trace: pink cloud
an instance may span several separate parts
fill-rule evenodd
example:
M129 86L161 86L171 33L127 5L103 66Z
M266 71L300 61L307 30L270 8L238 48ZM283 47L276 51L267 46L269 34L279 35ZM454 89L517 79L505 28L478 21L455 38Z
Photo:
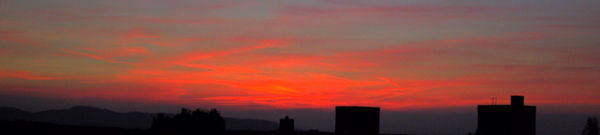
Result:
M424 4L420 5L382 5L368 4L348 3L343 4L336 4L336 6L320 7L296 6L292 6L286 10L286 12L294 14L310 13L323 14L337 14L342 13L347 14L364 12L379 13L425 13L446 12L469 13L494 12L499 11L507 11L513 8L508 8L493 6L478 5L466 6L455 6L433 5L428 5Z
M580 29L585 30L596 29L600 29L600 25L596 24L550 24L545 26L548 28L559 29Z
M29 71L19 70L0 70L0 77L19 78L19 79L34 80L54 80L61 79L58 77L46 76L33 73Z
M257 43L259 44L245 46L240 48L236 48L227 50L210 52L202 52L188 53L181 56L179 62L191 62L199 60L201 60L214 57L219 57L226 56L234 54L246 52L260 49L278 47L284 46L286 43L280 40L264 40Z
M291 5L282 10L284 15L274 21L287 26L292 25L297 25L301 26L308 25L313 27L322 25L327 26L334 26L351 23L362 24L376 20L378 24L383 23L409 23L413 24L432 23L455 20L474 19L481 19L479 20L491 19L487 16L495 15L500 16L505 12L514 10L514 7L498 6L484 5L475 3L459 5L420 4L377 4L353 2L341 1L328 1L333 4L322 4L318 6L300 5ZM310 22L313 20L319 20L319 22ZM332 18L326 16L337 16ZM328 20L333 19L332 22Z
M40 47L45 45L41 43L41 42L32 38L27 37L27 33L23 32L9 31L0 31L0 41L6 41L23 44Z
M123 47L115 50L104 51L91 48L84 48L85 51L79 51L71 49L62 49L62 52L73 55L78 56L82 56L99 60L111 63L116 63L129 64L131 65L136 63L115 60L115 58L123 57L134 56L146 55L150 53L143 47ZM84 52L87 51L89 52ZM90 52L92 53L87 53Z
M336 1L319 2L315 5L296 5L264 8L246 7L230 11L244 11L244 16L223 11L243 6L248 3L188 3L184 1L161 1L159 13L155 9L155 3L140 3L135 7L128 7L124 4L110 5L100 5L96 8L78 7L58 4L29 11L16 11L25 22L2 19L0 24L10 24L10 28L27 32L0 31L0 41L10 44L27 44L31 46L10 46L0 49L0 55L28 53L26 57L11 55L0 60L17 64L11 66L19 67L31 65L50 68L43 71L62 72L78 75L55 77L36 74L32 71L0 71L0 77L39 80L74 81L74 87L51 86L41 83L32 83L25 86L10 84L10 88L38 88L32 91L74 96L153 102L164 101L168 103L194 105L205 103L221 105L251 105L281 108L325 108L334 105L374 105L391 108L464 106L484 102L486 95L497 95L510 93L522 93L540 96L533 101L546 103L561 102L563 100L547 100L558 95L568 95L571 99L586 96L585 100L574 102L595 104L596 86L598 82L598 47L592 47L595 40L577 34L588 32L584 28L594 28L594 18L569 20L569 18L541 19L550 26L573 25L562 28L582 32L546 32L545 23L525 24L509 13L516 8L509 6L485 5L475 3L439 4L377 4ZM102 61L92 66L74 63L78 70L71 70L59 64L83 61ZM41 49L32 46L43 45L45 40L50 40L56 47ZM509 20L510 25L490 20L499 18ZM56 54L46 57L37 56L38 52ZM407 34L415 39L395 38ZM399 27L414 27L405 31ZM42 20L38 23L28 24L34 20ZM455 24L461 31L453 31ZM540 30L537 32L522 32L529 30ZM505 31L520 31L512 34ZM477 23L476 27L466 26ZM437 23L431 28L429 23Z
M148 29L141 27L137 27L126 31L121 37L121 39L126 40L142 39L147 38L159 38L160 36L153 32Z
M11 49L6 49L0 48L0 56L4 56L13 55L15 54L15 51Z
M198 42L211 40L212 39L204 38L178 38L180 39L168 40L170 39L164 40L160 40L148 41L152 44L159 45L157 46L172 47L176 47L181 46L188 43L193 43Z

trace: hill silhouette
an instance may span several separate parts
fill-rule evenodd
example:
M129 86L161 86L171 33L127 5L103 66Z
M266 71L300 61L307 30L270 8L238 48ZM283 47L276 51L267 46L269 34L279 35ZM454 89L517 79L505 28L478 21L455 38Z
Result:
M122 113L100 108L87 106L76 106L71 108L42 111L33 113L21 110L17 108L7 107L0 107L0 120L23 120L69 125L103 127L134 128L139 128L141 129L150 128L153 117L157 115L153 113L133 112ZM226 122L226 130L241 130L264 131L269 131L276 130L278 126L278 123L265 120L234 118L224 118ZM172 116L175 114L168 114L167 115Z

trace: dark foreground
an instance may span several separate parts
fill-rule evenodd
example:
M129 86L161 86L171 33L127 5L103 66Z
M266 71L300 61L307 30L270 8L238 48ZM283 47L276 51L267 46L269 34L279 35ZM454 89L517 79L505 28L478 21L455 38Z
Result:
M56 124L40 122L36 122L19 120L12 121L6 120L0 120L0 129L3 133L20 134L50 135L156 135L151 130L147 129L130 129L126 128L106 127L77 126ZM275 131L227 131L222 135L280 135ZM285 135L334 135L334 133L327 132L309 131L302 131ZM185 135L185 133L168 133L168 135Z
M80 126L64 125L48 123L17 120L18 121L10 121L2 120L0 123L0 130L5 133L15 134L48 135L142 135L151 134L149 130L141 129L128 129L112 127L98 127Z

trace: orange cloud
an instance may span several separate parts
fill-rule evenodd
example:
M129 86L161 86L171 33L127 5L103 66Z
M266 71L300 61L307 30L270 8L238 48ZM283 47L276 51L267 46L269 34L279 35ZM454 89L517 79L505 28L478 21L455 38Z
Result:
M532 103L578 103L599 104L598 90L600 57L593 30L598 19L591 12L586 16L568 18L542 13L553 17L528 20L505 11L519 10L509 4L500 6L474 2L448 4L444 3L407 4L403 2L302 1L269 3L278 6L263 6L250 3L167 1L152 3L122 1L126 3L104 3L100 6L83 2L77 5L50 2L40 5L9 5L7 11L19 15L1 19L0 24L8 25L0 31L0 61L6 69L18 69L0 72L0 77L25 79L10 80L12 84L0 84L9 88L53 95L65 95L69 97L110 99L137 102L157 102L181 105L250 106L263 106L279 108L330 108L335 105L365 105L396 109L462 106L487 103L487 97L511 94L523 94L532 98ZM52 83L25 80L54 80L60 83ZM561 28L560 32L544 29L548 27ZM35 73L50 73L54 77ZM134 8L125 5L140 4ZM552 100L558 96L565 99Z

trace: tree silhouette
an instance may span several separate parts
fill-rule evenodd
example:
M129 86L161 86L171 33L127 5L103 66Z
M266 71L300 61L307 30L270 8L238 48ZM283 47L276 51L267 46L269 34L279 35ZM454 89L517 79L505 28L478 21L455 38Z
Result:
M181 112L173 117L169 117L162 113L157 115L153 120L151 128L154 134L194 134L215 135L219 135L225 131L225 122L224 120L216 109L213 109L209 111L205 111L198 109L191 111L185 108L182 108Z
M581 135L599 135L598 128L598 121L596 117L592 117L587 119L587 122L583 131Z

